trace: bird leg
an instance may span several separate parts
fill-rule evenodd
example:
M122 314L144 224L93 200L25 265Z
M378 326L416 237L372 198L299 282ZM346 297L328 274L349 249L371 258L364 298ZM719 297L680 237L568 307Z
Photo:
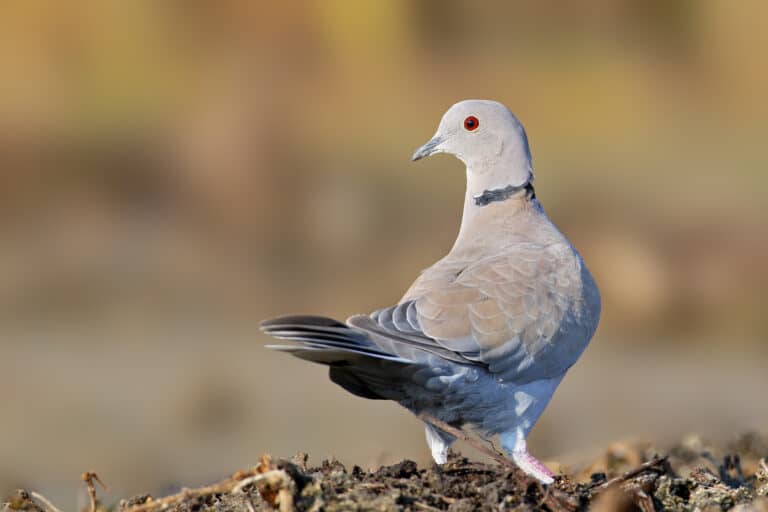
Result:
M502 454L490 449L461 429L452 426L426 413L423 412L418 414L419 419L438 428L439 429L470 445L477 450L500 464L507 467L513 468L517 467L514 462L508 460Z
M552 484L554 481L554 474L542 463L528 452L523 432L518 429L511 432L505 433L500 436L501 444L504 449L511 457L517 466L527 474L535 478L539 481L545 484Z
M426 413L422 413L417 416L424 421L428 429L430 425L437 431L441 431L453 437L469 443L475 448L503 465L518 468L528 475L545 484L550 484L554 482L554 474L542 463L527 452L524 434L521 430L517 429L505 433L500 436L502 447L511 457L514 463L476 441L465 432L437 419ZM439 461L429 437L429 429L427 431L427 440L433 452L433 459ZM440 448L438 444L434 447Z
M516 464L527 474L535 478L545 484L550 484L554 482L554 475L546 466L533 456L526 451L512 452L512 457Z
M450 446L457 438L441 430L429 423L425 421L425 431L427 442L430 448L432 456L436 464L440 465L447 463L448 450Z

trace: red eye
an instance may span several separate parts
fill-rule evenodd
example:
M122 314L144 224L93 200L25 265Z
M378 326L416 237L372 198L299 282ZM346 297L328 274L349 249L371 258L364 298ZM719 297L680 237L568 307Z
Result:
M468 131L472 131L476 130L479 126L479 120L474 116L468 116L464 121L464 128Z

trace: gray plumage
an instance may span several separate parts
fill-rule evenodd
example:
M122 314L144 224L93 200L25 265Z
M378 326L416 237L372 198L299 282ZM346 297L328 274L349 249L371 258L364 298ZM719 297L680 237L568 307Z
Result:
M577 251L549 220L532 190L533 175L527 139L520 123L503 105L494 102L471 100L456 104L446 113L434 138L414 154L414 160L439 152L453 153L467 164L467 190L461 227L454 246L445 257L423 272L397 304L368 315L354 315L344 323L322 317L294 316L270 320L262 324L264 332L295 344L269 346L303 359L330 366L330 379L350 392L364 398L394 400L418 415L424 412L454 426L471 426L485 436L499 434L502 446L523 470L549 484L553 474L526 451L525 439L566 372L576 362L593 335L599 319L600 297L595 283ZM442 464L453 437L428 425L425 431L435 460ZM477 117L480 128L462 129L462 121L469 115Z

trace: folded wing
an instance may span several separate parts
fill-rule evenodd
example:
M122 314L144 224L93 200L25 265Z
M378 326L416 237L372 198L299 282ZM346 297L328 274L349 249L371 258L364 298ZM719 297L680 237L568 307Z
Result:
M441 361L482 367L506 381L520 383L560 376L577 360L596 328L599 312L599 297L593 281L578 255L569 244L516 244L512 253L482 259L462 268L451 264L437 265L422 274L399 304L367 315L352 316L344 323L320 317L298 316L281 318L265 322L262 327L268 334L298 343L271 347L322 364L373 369L373 359L378 370L385 361L388 374L392 375L393 367L431 365Z
M481 259L457 272L455 267L445 265L446 271L441 275L439 267L429 270L414 285L399 305L376 317L391 331L417 333L464 358L486 366L489 371L506 380L522 383L561 375L573 364L586 346L596 326L599 313L599 298L594 282L574 249L567 243L550 244L520 243L511 251L501 255Z

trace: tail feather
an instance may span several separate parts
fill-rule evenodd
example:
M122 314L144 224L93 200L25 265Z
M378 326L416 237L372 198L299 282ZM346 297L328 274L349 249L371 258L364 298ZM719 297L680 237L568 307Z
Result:
M357 341L341 334L325 333L321 331L317 331L298 329L282 329L280 330L263 331L274 337L281 339L300 341L322 341L330 343L336 343L347 344L354 343Z
M261 325L261 329L267 334L291 343L272 345L267 345L268 348L288 353L298 358L312 362L329 366L329 376L332 381L351 393L367 399L387 399L398 400L403 394L403 382L409 379L415 370L420 364L404 355L419 349L414 347L411 351L406 350L400 355L387 349L390 344L376 344L366 331L325 317L305 316L288 316L265 321Z
M326 317L308 316L301 315L277 318L263 322L261 326L262 331L274 337L297 343L296 345L268 345L269 348L290 353L297 357L322 364L342 364L351 357L365 357L401 363L412 362L393 354L382 351L379 347L372 343L365 333L355 330L340 322Z
M291 315L289 316L277 317L273 319L267 320L261 322L261 329L267 329L276 326L284 326L286 325L301 326L334 327L347 328L347 325L332 318L312 315Z

